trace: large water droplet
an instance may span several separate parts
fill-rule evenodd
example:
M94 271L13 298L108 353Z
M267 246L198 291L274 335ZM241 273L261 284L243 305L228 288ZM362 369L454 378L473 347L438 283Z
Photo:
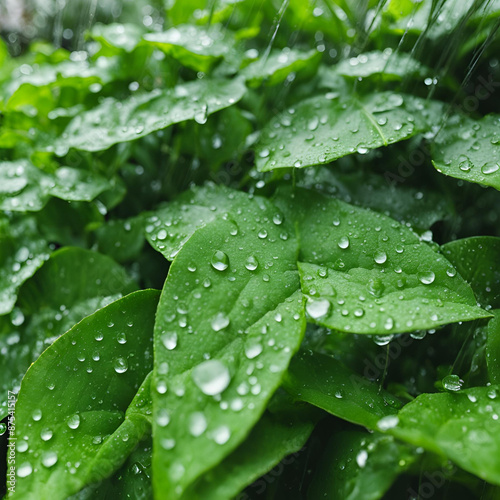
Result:
M444 388L450 391L459 391L461 388L463 383L460 379L458 375L454 375L452 374L444 377L442 381L443 385Z
M341 237L338 243L339 248L343 249L347 249L349 246L350 242L348 237L346 236L342 236L344 237Z
M188 422L189 430L193 436L197 437L204 433L207 428L207 422L205 416L202 412L195 412L190 415Z
M212 434L213 438L216 443L221 445L226 443L229 439L231 434L229 428L226 426L220 426L214 430Z
M119 357L115 359L114 364L114 369L116 373L120 374L125 373L128 369L128 363L126 359L122 357Z
M500 169L500 165L496 162L495 161L491 161L486 163L481 167L481 171L484 175L488 175L496 172Z
M219 271L223 271L227 269L229 265L229 259L227 255L222 251L218 250L214 252L214 253L211 260L211 264L213 268Z
M17 468L17 476L23 478L29 476L32 472L32 467L30 463L26 462L22 464Z
M252 271L256 270L259 264L257 258L251 255L251 256L248 257L246 261L245 266L247 270Z
M177 345L178 340L178 336L176 332L164 332L161 336L161 340L166 349L171 350L175 349Z
M80 416L77 414L73 414L75 415L70 416L67 422L68 427L72 429L76 429L79 427L80 423Z
M386 262L387 260L387 254L383 251L377 251L374 256L374 261L378 264L382 264Z
M431 271L426 271L428 272L424 272L418 273L418 278L421 283L427 285L433 283L435 279L435 273Z
M42 459L42 463L45 467L49 468L56 464L58 459L57 453L53 451L48 451L43 454Z
M230 376L228 368L219 360L214 359L206 361L198 365L193 369L192 376L194 382L204 394L212 396L222 393L228 386L230 382Z
M217 332L224 329L225 328L229 325L230 321L229 317L224 313L220 312L212 319L211 324L212 329Z
M311 318L316 319L323 317L329 312L331 306L330 302L326 299L308 299L306 306L306 312Z

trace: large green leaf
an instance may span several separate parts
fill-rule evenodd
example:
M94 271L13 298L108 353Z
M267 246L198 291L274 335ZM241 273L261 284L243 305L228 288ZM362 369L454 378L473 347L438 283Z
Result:
M396 441L390 436L385 436L377 433L371 434L359 431L347 431L343 430L334 434L327 444L325 453L320 462L316 475L308 492L310 498L336 498L346 500L377 500L382 498L398 476L408 470L417 459L417 455L411 448Z
M385 390L380 390L379 386L358 375L330 356L302 351L293 359L288 373L284 381L284 387L297 400L304 401L322 409L335 416L356 424L364 426L371 429L376 428L378 422L385 417L393 415L403 405L400 401Z
M14 498L64 499L91 483L104 479L120 466L146 432L150 421L149 397L149 378L140 387L153 365L152 340L154 317L159 293L152 290L137 292L117 301L82 321L55 342L31 367L23 380L16 407L16 431L22 438L17 441L16 467L17 478Z
M68 167L60 167L53 173L47 173L36 167L26 160L20 160L12 162L0 162L0 210L21 211L38 211L44 206L51 196L70 201L91 201L101 193L111 187L110 182L100 175L89 171Z
M219 463L244 440L263 412L269 399L277 388L292 356L300 344L305 326L302 298L295 264L297 244L290 221L286 221L275 207L265 199L234 192L232 200L236 208L225 217L219 218L196 231L186 242L172 264L162 295L155 325L155 377L153 438L155 443L153 465L155 492L158 498L178 499L196 479Z
M437 135L433 144L432 152L433 164L439 172L459 179L491 186L500 190L500 116L492 114L486 116L480 120L475 120L465 116L456 115L448 119L441 130Z
M56 139L55 144L47 145L46 149L62 157L71 148L94 152L107 149L114 144L134 140L177 123L193 119L199 123L204 123L209 115L230 106L241 99L245 92L245 87L241 80L204 79L179 85L172 89L156 90L120 101L113 98L107 98L94 108L78 115L70 122L62 136Z
M439 104L430 101L426 102L416 97L390 92L382 92L359 97L353 95L347 96L329 92L327 94L310 98L303 101L272 119L264 129L257 147L257 168L262 171L268 171L276 168L293 167L303 167L325 163L356 152L363 154L372 149L391 144L409 138L418 133L427 130L438 115Z
M445 324L491 316L477 306L472 290L447 260L418 238L410 229L383 215L346 204L338 200L321 196L312 191L297 190L294 196L286 191L277 197L281 204L288 205L286 212L293 214L300 239L299 268L303 293L307 296L306 311L313 322L345 332L375 334L398 333L430 328Z
M83 318L127 293L136 289L135 283L118 264L104 255L77 248L66 247L53 253L49 260L20 288L18 305L5 325L6 332L0 336L0 348L5 360L5 364L0 374L0 387L2 391L0 414L4 414L6 407L7 390L18 391L21 380L28 368L51 343Z
M472 388L455 393L423 394L407 405L395 416L391 418L390 426L382 424L382 430L386 430L399 439L444 456L448 458L464 469L493 484L500 484L500 386Z
M17 296L17 292L22 283L32 276L49 256L51 251L46 240L39 235L35 220L31 218L24 219L10 222L4 219L0 220L0 316L8 313L13 309Z

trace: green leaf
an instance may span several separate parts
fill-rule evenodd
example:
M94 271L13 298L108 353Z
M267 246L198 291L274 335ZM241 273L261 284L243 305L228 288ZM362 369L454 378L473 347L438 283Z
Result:
M9 224L4 220L0 220L0 316L9 313L13 308L16 301L18 289L27 279L31 277L49 256L51 251L46 240L39 236L35 220L31 218L25 218Z
M423 394L405 406L390 423L382 428L399 439L446 457L464 469L493 484L500 484L500 410L500 386L472 388L455 393Z
M338 330L352 333L383 334L399 333L431 328L454 322L489 317L489 313L477 307L473 292L448 261L419 239L410 229L381 214L349 205L335 199L324 197L313 191L297 190L294 198L287 190L276 198L288 206L285 213L293 213L301 245L298 259L302 290L307 297L306 310L312 322Z
M500 262L500 238L488 236L478 236L454 241L447 243L441 247L442 254L451 262L461 275L471 286L476 295L479 303L485 308L500 308L500 270L497 263Z
M60 167L53 173L46 173L25 160L19 160L14 162L0 162L0 210L21 211L39 211L46 203L50 197L55 197L69 201L90 201L112 186L108 180L98 174L84 170L68 167Z
M500 190L500 116L492 114L484 117L480 120L475 120L465 116L455 115L447 120L442 130L438 133L432 146L432 152L433 164L439 172L452 177L493 187Z
M380 77L386 79L402 80L409 77L416 76L423 78L431 74L431 70L423 65L409 54L402 52L394 52L390 49L385 51L376 51L363 53L354 58L345 59L330 69L330 71L352 78L366 78L374 76Z
M121 24L119 23L105 24L98 23L92 27L89 36L94 40L98 41L105 50L106 56L118 54L122 52L129 53L133 51L141 41L145 30L140 25L132 24Z
M430 128L430 124L438 115L439 104L429 101L425 102L416 97L390 92L382 92L361 97L351 96L340 96L332 91L324 95L313 97L303 101L272 119L264 129L257 147L257 166L260 171L268 171L275 168L296 167L303 167L325 163L353 153L365 153L369 150L407 139Z
M219 61L223 58L229 55L234 48L235 41L228 31L222 30L220 26L214 25L207 27L183 24L184 25L178 25L164 32L157 32L145 34L144 37L145 43L153 45L172 57L176 59L185 66L197 71L208 72Z
M213 221L195 232L184 245L171 266L158 309L155 327L155 390L153 397L155 419L153 428L154 450L153 466L155 491L159 498L179 498L187 487L204 473L219 463L244 440L263 412L270 398L279 385L292 355L299 347L305 327L303 307L295 264L297 245L290 222L284 221L276 208L268 200L235 192L232 201L236 208L225 217ZM286 240L280 237L287 232ZM204 461L197 460L202 454Z
M117 143L134 140L177 123L193 119L199 123L204 123L210 114L230 106L241 99L245 92L245 87L240 80L229 80L205 79L179 85L172 89L156 90L120 101L113 98L107 98L98 106L75 117L68 125L63 135L56 140L54 145L46 146L46 150L53 151L60 156L65 155L70 148L93 152L107 149Z
M150 420L149 397L149 378L142 384L153 364L151 342L158 292L150 290L137 292L117 301L84 320L56 341L31 367L23 380L16 407L16 430L22 438L17 441L16 467L17 477L15 492L12 498L66 498L91 483L104 479L119 467L147 431ZM126 332L126 342L116 341Z
M7 359L4 368L0 374L0 387L2 391L0 414L5 410L7 390L18 392L20 382L29 367L48 346L80 320L125 294L136 289L136 285L123 269L111 259L100 254L77 248L66 247L53 253L47 262L20 288L17 306L5 327L8 333L0 336L0 349Z
M492 311L495 316L488 324L488 333L486 349L486 357L489 375L492 383L496 384L500 384L500 310L498 309Z
M347 431L343 430L334 434L327 444L325 453L320 461L319 466L308 493L311 498L336 498L346 500L376 500L381 499L399 475L407 471L416 461L418 455L409 447L399 443L389 436L358 431Z
M381 419L395 414L402 405L400 401L386 391L380 389L378 385L358 375L333 358L326 355L301 351L292 361L289 371L284 381L284 387L295 399L309 403L347 421L373 429Z
M193 234L198 229L217 219L220 213L224 213L236 209L235 196L235 191L223 186L218 186L209 183L205 186L189 190L181 194L175 201L168 203L165 207L158 210L148 220L149 224L145 228L147 238L152 247L164 255L168 260L172 261L183 246ZM241 199L238 194L236 200Z
M269 86L280 84L292 73L306 72L310 75L315 73L321 58L321 53L315 50L305 52L287 48L283 50L275 50L270 53L268 57L252 62L241 71L250 87L257 87L263 83Z
M269 471L287 456L297 452L303 447L313 428L312 423L290 418L286 419L274 417L266 412L256 425L247 438L238 448L216 467L203 476L200 480L187 490L183 498L187 500L230 500L236 497L247 486Z

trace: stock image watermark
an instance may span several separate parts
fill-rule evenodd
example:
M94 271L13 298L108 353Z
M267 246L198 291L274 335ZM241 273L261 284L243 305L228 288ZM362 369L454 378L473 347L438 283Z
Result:
M14 494L16 486L16 440L17 442L15 415L16 395L13 391L8 391L8 416L7 429L8 433L7 456L7 491Z

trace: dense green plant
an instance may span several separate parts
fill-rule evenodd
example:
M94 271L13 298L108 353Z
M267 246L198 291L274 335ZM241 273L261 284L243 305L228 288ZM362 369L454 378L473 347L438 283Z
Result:
M29 43L10 32L0 44L0 408L5 494L13 498L269 499L500 498L500 171L499 44L500 4L497 0L284 0L176 0L160 6L129 7L113 21L104 8L84 40L70 34L83 31L76 7L64 10L64 49L41 39Z

